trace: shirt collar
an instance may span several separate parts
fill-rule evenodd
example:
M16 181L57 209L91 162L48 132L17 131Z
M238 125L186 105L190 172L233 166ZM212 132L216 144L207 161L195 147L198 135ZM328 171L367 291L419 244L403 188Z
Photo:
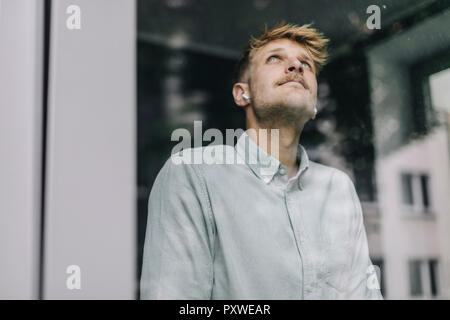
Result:
M268 154L263 150L244 132L237 141L235 148L239 157L241 157L254 173L257 176L267 184L271 182L276 173L281 170L286 170L286 168L275 158ZM299 164L299 169L294 179L298 181L299 189L304 189L300 181L300 175L309 168L309 160L305 149L299 143L297 153L297 161Z

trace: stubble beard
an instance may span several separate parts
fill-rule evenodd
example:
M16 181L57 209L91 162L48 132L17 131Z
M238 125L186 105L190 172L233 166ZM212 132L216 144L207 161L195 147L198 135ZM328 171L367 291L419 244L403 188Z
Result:
M264 103L252 103L251 106L258 122L261 125L266 128L273 128L290 127L294 128L303 127L304 123L312 116L309 115L310 101L303 101L295 103L287 101L278 101L280 102Z

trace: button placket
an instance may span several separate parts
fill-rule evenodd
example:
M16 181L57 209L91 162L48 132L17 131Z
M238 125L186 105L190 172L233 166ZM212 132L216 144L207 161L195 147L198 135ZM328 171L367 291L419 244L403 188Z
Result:
M299 238L300 234L299 235L296 220L295 211L292 210L291 201L289 195L289 191L287 187L285 187L284 192L284 198L286 209L291 226L294 235L294 239L296 244L297 250L299 254L300 263L299 267L301 268L302 278L302 298L304 295L304 285L305 281L304 276L305 275L304 268L304 257L303 250L301 247L302 240Z
M297 219L296 230L298 239L299 239L302 257L303 279L303 291L304 299L309 299L313 298L314 290L314 282L312 278L314 274L312 267L310 263L310 256L308 244L308 237L306 231L304 227L304 223L302 215L301 199L302 195L301 192L293 187L291 193L293 195L295 195L295 198L298 199L297 204L298 208L296 217Z

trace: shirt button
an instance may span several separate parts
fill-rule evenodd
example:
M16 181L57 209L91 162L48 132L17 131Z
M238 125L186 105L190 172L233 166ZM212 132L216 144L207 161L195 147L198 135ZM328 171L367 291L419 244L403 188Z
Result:
M283 167L282 166L279 170L279 172L281 175L285 175L286 173L286 169Z

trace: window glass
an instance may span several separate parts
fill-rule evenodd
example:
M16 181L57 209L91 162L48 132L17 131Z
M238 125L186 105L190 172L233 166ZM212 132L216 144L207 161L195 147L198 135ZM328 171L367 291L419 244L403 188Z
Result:
M318 87L317 118L305 124L300 140L311 160L344 171L352 179L362 205L371 257L382 260L385 266L382 277L387 299L409 299L412 295L426 296L428 284L424 284L419 261L407 263L410 254L420 256L427 247L430 252L448 257L440 261L450 261L450 250L446 247L450 240L449 197L442 196L450 193L449 157L450 153L450 18L450 5L444 1L424 0L389 0L380 5L380 28L369 28L367 10L371 1L288 1L259 0L245 1L168 0L158 1L138 0L137 80L138 166L138 251L137 274L139 279L142 265L142 252L146 226L148 197L156 176L178 142L170 138L175 129L186 128L191 134L191 145L194 146L194 121L201 121L201 133L211 128L219 129L225 135L225 129L246 129L245 112L236 105L231 94L234 70L240 54L250 37L260 35L266 24L270 27L283 20L300 25L310 23L330 39L330 60L317 77ZM438 270L432 262L433 270L428 272L432 292L438 292L438 287L450 286L437 272L449 272L450 265L442 263ZM399 212L407 207L408 219L401 219Z
M419 296L423 294L422 280L421 269L421 261L417 260L414 260L409 262L409 268L410 288L410 292L412 296Z

